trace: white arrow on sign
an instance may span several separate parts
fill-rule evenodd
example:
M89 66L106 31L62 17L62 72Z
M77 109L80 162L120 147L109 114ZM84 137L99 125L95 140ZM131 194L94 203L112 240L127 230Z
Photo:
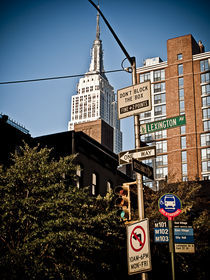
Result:
M132 160L132 158L140 160L142 160L155 157L156 155L156 147L154 146L147 146L149 147L144 147L136 150L132 150L124 152L121 152L119 155L119 164L127 164L131 162Z

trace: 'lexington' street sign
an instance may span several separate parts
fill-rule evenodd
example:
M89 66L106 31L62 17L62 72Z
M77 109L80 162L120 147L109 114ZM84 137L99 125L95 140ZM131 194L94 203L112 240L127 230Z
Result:
M181 115L179 116L178 116L162 120L161 120L154 122L142 124L140 127L141 134L145 134L154 132L167 129L172 128L179 126L185 125L186 124L186 120L185 115Z

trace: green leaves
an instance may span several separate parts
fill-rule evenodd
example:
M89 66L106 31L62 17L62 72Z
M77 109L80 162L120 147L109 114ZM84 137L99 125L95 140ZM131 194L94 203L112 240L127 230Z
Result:
M120 252L124 246L125 230L119 223L111 206L112 196L110 195L104 198L100 197L95 198L88 195L88 189L77 189L75 182L76 167L74 163L75 156L70 156L57 160L51 159L51 149L37 147L31 148L26 143L20 153L13 155L13 165L6 169L0 168L0 244L1 248L0 263L0 268L2 279L98 279L100 276L115 270L113 262L110 256Z

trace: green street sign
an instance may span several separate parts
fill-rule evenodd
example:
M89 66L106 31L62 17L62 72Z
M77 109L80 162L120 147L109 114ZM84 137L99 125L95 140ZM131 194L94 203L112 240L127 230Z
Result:
M140 127L141 134L146 134L158 131L167 129L176 127L181 126L186 124L186 120L185 115L182 115L178 116L166 119L153 122L149 123L142 124Z

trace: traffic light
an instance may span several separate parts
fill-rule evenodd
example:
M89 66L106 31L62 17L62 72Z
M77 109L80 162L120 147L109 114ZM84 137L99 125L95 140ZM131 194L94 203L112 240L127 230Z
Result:
M125 183L121 186L117 186L115 189L115 194L118 195L117 200L116 198L115 204L118 208L117 215L121 217L124 221L129 220L131 220L131 215L130 190L130 185Z

